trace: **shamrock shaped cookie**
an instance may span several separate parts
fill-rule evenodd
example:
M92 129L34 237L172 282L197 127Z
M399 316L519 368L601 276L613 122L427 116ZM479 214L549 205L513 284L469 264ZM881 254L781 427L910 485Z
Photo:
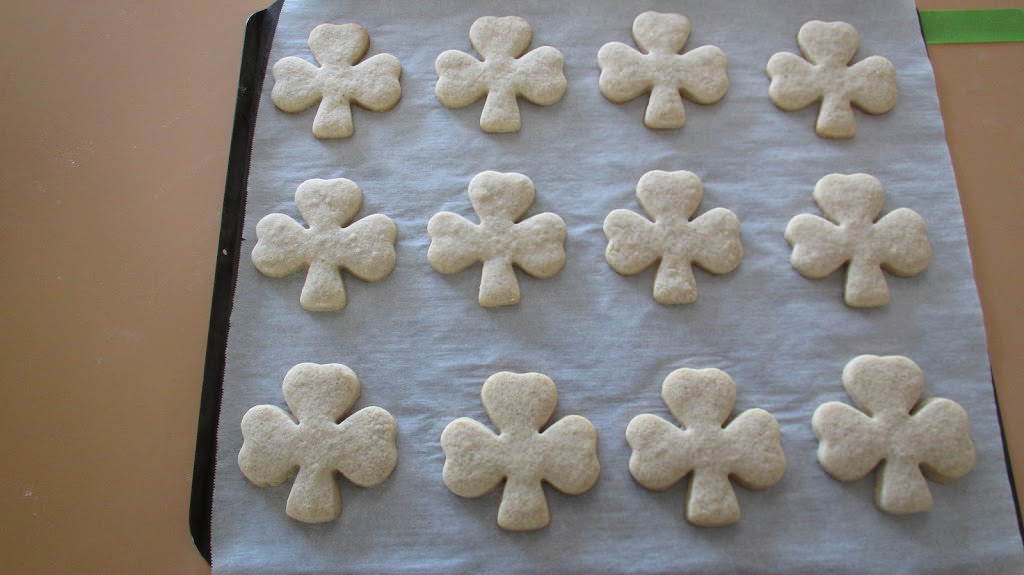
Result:
M722 370L681 368L671 372L662 384L662 398L675 418L684 425L682 429L654 414L641 414L632 419L626 430L626 438L633 451L629 461L630 472L640 485L653 490L665 490L692 473L687 496L686 519L693 524L703 526L722 526L740 521L740 508L730 478L749 489L766 489L780 480L786 468L785 454L782 449L779 424L771 414L759 408L745 410L726 424L735 404L736 390L734 381Z
M807 60L788 52L775 53L770 59L765 70L770 78L769 95L774 104L786 111L795 111L821 101L815 130L819 136L829 138L851 138L855 136L857 128L852 105L872 114L884 114L895 106L899 97L895 68L889 59L879 56L872 56L849 66L859 46L859 34L852 25L842 22L809 21L801 27L797 35L798 44Z
M567 233L566 223L555 213L543 213L517 222L534 201L535 191L532 181L524 174L484 171L471 180L468 191L471 203L480 218L479 226L453 212L442 212L434 215L427 225L431 241L427 256L431 266L440 273L455 274L478 262L483 262L478 299L480 306L491 307L517 304L520 300L520 290L513 266L517 266L533 277L548 278L558 273L565 264L564 244Z
M395 245L397 229L392 219L380 214L374 214L349 225L362 204L362 192L352 180L342 178L330 180L314 179L303 182L295 192L295 201L299 211L310 228L305 228L286 214L270 214L261 219L256 226L257 242L250 257L260 273L275 278L285 277L308 267L306 278L300 297L300 305L308 311L334 311L346 307L347 298L341 274L343 268L364 281L378 281L390 274L396 262Z
M550 523L551 518L542 484L546 482L565 494L578 495L589 490L597 481L600 471L597 455L597 432L589 420L577 415L566 416L540 431L553 414L557 403L557 390L553 381L544 374L499 372L486 379L481 392L482 402L490 419L500 431L497 435L476 420L463 417L450 422L442 433L441 442L446 458L443 470L443 480L450 490L461 497L476 498L492 491L505 481L496 522L502 529L519 531L542 529Z
M702 201L704 186L695 174L685 171L668 172L656 170L644 174L637 184L636 195L640 204L653 218L653 222L630 210L618 209L609 213L602 228L609 241L605 255L610 266L622 275L636 275L657 262L653 295L656 302L667 305L691 303L697 300L696 280L691 267L693 263L714 275L732 272L741 263L743 252L739 230L741 223L734 213L724 208L715 208L690 221Z
M847 263L844 293L845 303L852 307L874 307L889 303L889 289L882 269L900 277L915 276L927 267L931 258L931 249L924 220L915 212L907 208L898 208L876 221L884 204L885 194L880 181L867 174L831 174L820 179L814 188L813 197L828 219L808 214L801 214L791 219L785 231L785 238L793 247L791 263L805 278L818 279L828 276Z
M875 502L880 509L891 514L907 514L925 511L932 507L933 500L925 478L944 483L960 478L971 470L975 462L975 451L970 435L968 415L960 405L949 399L931 398L920 401L924 384L923 373L918 365L906 357L865 355L854 358L846 365L842 374L843 386L858 408L838 402L828 402L818 407L812 418L812 427L819 441L818 459L822 467L835 479L846 482L859 480L877 468Z
M277 486L295 474L295 479L286 504L286 514L299 521L310 523L331 521L340 515L342 507L341 495L334 475L337 471L357 486L366 487L377 485L389 477L397 462L397 425L390 413L380 407L365 407L343 420L360 395L360 383L353 371L344 365L303 363L291 368L283 380L282 391L291 414L274 405L259 405L248 410L240 423L244 440L238 456L239 467L247 479L259 487Z
M516 132L521 128L521 120L517 99L518 95L535 104L545 106L559 102L566 91L567 81L563 73L563 56L556 48L543 46L527 52L532 40L532 30L526 20L516 16L500 17L488 17L477 18L470 28L470 42L484 60L478 60L471 55L457 50L448 50L439 55L434 65L439 79L434 90L438 99L446 108L461 108L471 105L486 94L486 98L480 120L480 127L485 133Z
M644 118L644 124L651 129L683 128L686 119L683 103L683 97L701 104L712 104L723 98L729 87L726 54L716 46L702 46L681 55L691 31L691 23L687 17L680 14L645 12L635 18L632 28L633 37L639 50L620 42L607 43L599 51L597 59L600 68L599 87L603 95L612 102L622 104L649 92L650 96Z
M275 82L271 96L272 102L283 111L293 113L301 112L320 102L311 130L317 138L345 138L354 134L351 105L356 104L372 111L383 112L393 108L401 98L400 74L402 70L398 59L389 54L376 55L358 64L369 48L369 35L361 25L351 23L342 25L322 24L312 29L308 42L310 49L320 66L316 66L301 58L293 56L285 57L274 64L272 71Z

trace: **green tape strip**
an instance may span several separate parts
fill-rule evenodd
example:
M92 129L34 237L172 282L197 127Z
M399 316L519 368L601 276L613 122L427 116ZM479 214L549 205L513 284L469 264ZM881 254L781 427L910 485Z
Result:
M924 10L919 12L924 37L927 44L956 44L1014 42L1024 42L1024 9L990 9L988 10Z

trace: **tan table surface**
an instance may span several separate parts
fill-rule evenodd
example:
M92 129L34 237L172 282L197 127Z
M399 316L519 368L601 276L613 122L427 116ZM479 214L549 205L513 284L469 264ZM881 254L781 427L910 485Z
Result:
M2 152L0 156L0 351L0 378L5 396L0 404L0 571L11 573L141 573L179 575L209 573L209 567L194 549L187 526L191 473L220 216L244 26L248 14L265 6L268 0L181 0L177 2L91 0L87 2L8 0L0 26ZM1024 474L1024 402L1024 257L1024 120L1024 43L930 47L988 330L990 353L1011 459L1019 478ZM917 0L921 8L1024 7L1024 1Z

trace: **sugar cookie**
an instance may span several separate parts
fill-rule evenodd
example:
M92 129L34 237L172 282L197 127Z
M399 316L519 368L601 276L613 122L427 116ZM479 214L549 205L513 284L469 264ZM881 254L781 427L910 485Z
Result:
M636 194L641 206L654 218L653 222L631 210L617 209L608 214L602 227L609 241L605 253L608 264L620 274L631 275L639 273L658 262L652 295L656 301L665 305L693 303L698 297L692 263L713 274L724 274L732 271L741 263L743 252L740 236L740 221L734 213L724 208L715 208L690 221L702 201L703 185L697 176L690 172L651 171L643 175L637 185Z
M680 14L645 12L636 17L632 26L633 38L639 50L620 42L608 42L599 51L597 59L600 68L599 87L603 95L612 102L622 104L649 92L650 96L643 120L647 128L660 129L683 128L686 118L682 97L701 104L711 104L723 99L728 89L727 56L719 47L703 46L681 54L691 32L690 19Z
M517 304L520 300L520 291L513 265L538 278L549 278L558 273L565 264L565 243L567 228L561 217L552 213L543 213L517 222L534 201L535 191L532 181L523 174L486 171L475 176L468 185L470 201L480 219L479 226L454 212L437 213L430 219L427 230L431 240L427 255L431 266L440 273L455 274L478 262L483 264L478 299L480 306L491 307Z
M320 102L311 130L317 138L345 138L354 134L351 105L355 104L372 111L381 112L391 110L401 98L401 64L392 54L379 54L357 64L367 52L370 40L367 31L358 24L351 23L342 25L322 24L312 30L307 44L320 67L296 56L285 57L274 64L272 72L275 82L271 96L272 102L283 111L293 113L301 112Z
M238 465L247 479L259 487L277 486L296 474L286 505L286 514L299 521L310 523L331 521L340 515L342 507L341 495L334 474L338 472L354 484L363 487L375 486L389 477L397 462L397 425L390 413L380 407L365 407L343 420L360 395L360 384L353 371L344 365L303 363L288 370L281 388L291 414L274 405L258 405L248 410L240 423L244 441L238 456Z
M469 54L456 50L448 50L439 55L434 64L438 78L435 90L438 100L447 108L463 108L486 96L479 127L486 132L515 132L521 129L521 119L517 99L518 95L535 104L544 106L551 105L561 100L567 89L567 81L563 73L563 57L560 51L550 46L543 46L527 52L532 40L532 30L526 20L516 16L500 17L480 17L470 27L470 39L473 46L483 59L479 60Z
M443 470L443 481L454 494L474 499L490 492L504 482L497 520L499 527L508 530L534 530L546 527L551 519L542 484L546 482L565 494L578 495L589 490L597 481L600 471L597 455L597 432L588 419L577 415L570 415L558 420L541 432L540 428L553 416L557 401L557 390L553 381L544 374L499 372L486 379L481 392L482 402L489 417L498 430L498 435L476 420L463 417L450 422L442 433L441 442L446 458Z
M775 417L760 408L745 410L726 424L735 404L736 390L733 380L722 370L681 368L672 372L663 382L662 398L675 418L683 425L682 429L654 414L641 414L632 419L626 430L626 438L633 451L629 461L630 472L641 486L658 491L667 489L691 473L686 506L686 519L695 525L716 527L740 521L740 508L730 478L749 489L766 489L779 481L786 470L786 458L782 449L780 429Z
M276 278L284 277L309 267L300 298L301 307L310 311L333 311L346 307L347 298L340 271L345 270L366 281L378 281L389 275L396 262L395 243L398 230L391 219L381 214L374 214L348 225L359 210L362 202L362 192L352 180L342 178L330 180L313 179L302 182L294 195L299 212L310 228L305 228L289 216L277 213L267 215L258 222L256 228L257 242L250 257L258 270L265 275Z
M880 182L872 176L865 174L831 174L819 179L812 196L828 219L809 214L800 214L791 219L785 231L785 238L793 247L791 263L798 272L810 279L821 279L847 264L844 294L845 303L852 307L874 307L889 303L889 291L883 270L900 277L909 277L922 272L931 260L931 248L924 219L909 208L897 208L876 221L884 204L885 193Z
M859 34L852 25L842 22L811 21L804 24L798 32L798 44L807 60L786 51L772 55L765 70L770 78L769 95L774 104L786 111L796 111L817 102L821 102L816 124L816 131L819 136L829 138L851 138L855 136L857 128L852 106L872 114L883 114L895 107L899 95L895 68L891 61L881 56L872 56L849 66L859 46Z
M930 398L919 402L924 387L924 378L920 367L910 359L900 356L881 357L865 355L854 358L846 365L842 374L843 386L859 410L840 402L828 402L815 409L811 426L819 440L818 459L822 467L837 480L845 482L859 480L877 468L875 502L880 509L891 514L907 514L925 511L932 507L933 500L925 478L944 483L960 478L971 470L976 459L967 414L958 403L945 398Z

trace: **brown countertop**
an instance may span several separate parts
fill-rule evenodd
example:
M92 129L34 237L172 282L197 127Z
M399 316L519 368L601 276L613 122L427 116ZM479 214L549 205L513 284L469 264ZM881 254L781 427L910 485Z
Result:
M187 526L191 475L217 241L243 32L248 14L263 7L268 0L152 2L47 2L11 0L0 23L3 94L3 157L0 173L0 259L5 273L0 290L3 359L0 369L5 394L0 411L0 443L5 458L0 475L0 555L7 573L209 573L209 567L194 549ZM1024 125L1019 114L1024 95L1024 43L929 47L962 200L987 327L991 360L1012 461L1019 477L1024 477L1024 419L1013 415L1024 408L1024 273L1020 248L1024 243ZM1024 1L918 0L922 8L1023 7Z

